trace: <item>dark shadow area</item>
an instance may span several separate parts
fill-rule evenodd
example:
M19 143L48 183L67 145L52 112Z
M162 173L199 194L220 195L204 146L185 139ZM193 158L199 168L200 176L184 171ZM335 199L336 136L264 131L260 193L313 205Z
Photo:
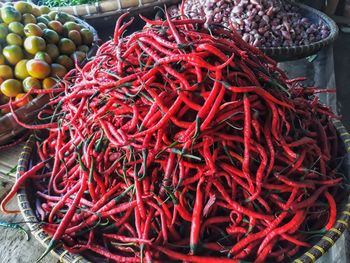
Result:
M337 40L334 45L335 71L336 80L337 88L337 96L339 113L341 114L343 118L342 122L349 132L350 128L350 34L340 33Z

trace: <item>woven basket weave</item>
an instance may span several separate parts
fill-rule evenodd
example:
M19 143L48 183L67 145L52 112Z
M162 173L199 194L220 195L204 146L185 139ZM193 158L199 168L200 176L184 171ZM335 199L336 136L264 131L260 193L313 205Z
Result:
M122 12L126 10L132 10L141 9L149 7L153 7L154 5L171 4L179 2L179 0L160 0L162 1L156 0L106 0L104 1L99 1L94 4L89 4L91 5L86 4L82 5L52 8L54 10L63 11L71 14L77 16L83 17L87 19L92 16L104 16L109 15L113 13Z
M13 117L14 116L10 113L0 117L0 146L7 143L25 131L25 128L17 124ZM25 123L31 123L37 115L37 110L43 107L47 103L49 99L48 95L40 95L31 102L15 111L16 114L21 121ZM87 55L89 57L93 56L96 52L98 47L99 39L96 30L87 23L81 19L75 18L78 23L89 29L93 33L94 37L94 43ZM81 63L83 64L86 63L86 60Z
M140 13L147 13L152 12L155 6L172 5L180 2L180 0L105 0L103 1L99 1L94 4L87 4L74 6L64 7L65 6L60 7L52 8L53 10L62 11L69 13L73 15L78 16L84 19L94 26L99 27L106 25L106 21L110 20L109 24L114 25L116 18L121 14L127 11L134 15Z
M350 216L350 197L339 211L336 222L330 230L321 238L319 242L293 262L294 263L313 263L329 250L348 227ZM19 207L26 222L34 222L38 221L32 208L35 201L31 192L32 188L28 187L22 187L18 193L18 199ZM35 141L34 136L31 136L24 147L24 148L19 160L17 174L17 179L21 177L20 173L27 171L28 167L33 165L33 155L35 151ZM60 262L67 263L86 263L90 262L80 255L75 255L70 253L61 247L58 247L52 251L53 255L60 259ZM347 153L347 158L350 159L350 135L340 121L335 120L334 123L338 131L339 137L342 142ZM34 235L46 248L52 238L44 231L40 225L31 223L27 223L31 231ZM346 176L349 176L350 167L346 167Z

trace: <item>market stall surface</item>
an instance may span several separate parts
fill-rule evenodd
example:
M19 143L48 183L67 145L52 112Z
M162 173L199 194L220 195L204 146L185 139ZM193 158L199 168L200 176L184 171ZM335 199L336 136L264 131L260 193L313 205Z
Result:
M23 233L11 228L4 228L0 227L0 263L31 263L36 261L46 249L32 236L28 242L26 237ZM20 154L22 145L0 153L0 201L10 188L15 179L14 174L9 171L16 167L16 160ZM7 222L12 223L23 222L23 218L21 214L15 215L5 215L0 212L0 222ZM55 263L59 261L50 254L42 260L41 263ZM10 202L9 209L18 210L17 199L15 198ZM24 223L23 226L27 229Z

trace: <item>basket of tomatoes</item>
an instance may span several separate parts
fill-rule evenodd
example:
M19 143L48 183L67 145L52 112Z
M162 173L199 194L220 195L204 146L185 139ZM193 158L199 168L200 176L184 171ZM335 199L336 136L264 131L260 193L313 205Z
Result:
M96 31L87 23L69 14L62 12L52 11L46 6L39 6L23 1L12 3L4 3L0 8L0 145L6 144L24 132L25 128L17 124L16 118L25 123L31 123L36 111L43 107L48 101L48 97L43 90L52 90L63 78L68 72L74 68L75 63L83 64L87 57L91 56L96 52L98 39Z

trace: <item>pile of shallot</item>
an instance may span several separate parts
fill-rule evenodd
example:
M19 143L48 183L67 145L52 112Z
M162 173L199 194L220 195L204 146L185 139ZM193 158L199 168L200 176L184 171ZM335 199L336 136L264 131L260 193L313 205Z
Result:
M205 19L207 24L220 24L226 27L230 27L232 25L245 41L255 46L262 47L284 47L305 45L322 40L328 36L330 32L328 26L321 22L314 23L300 13L299 7L279 0L185 0L183 10L185 15L197 19ZM169 11L171 15L176 16L179 14L179 7L173 6Z

